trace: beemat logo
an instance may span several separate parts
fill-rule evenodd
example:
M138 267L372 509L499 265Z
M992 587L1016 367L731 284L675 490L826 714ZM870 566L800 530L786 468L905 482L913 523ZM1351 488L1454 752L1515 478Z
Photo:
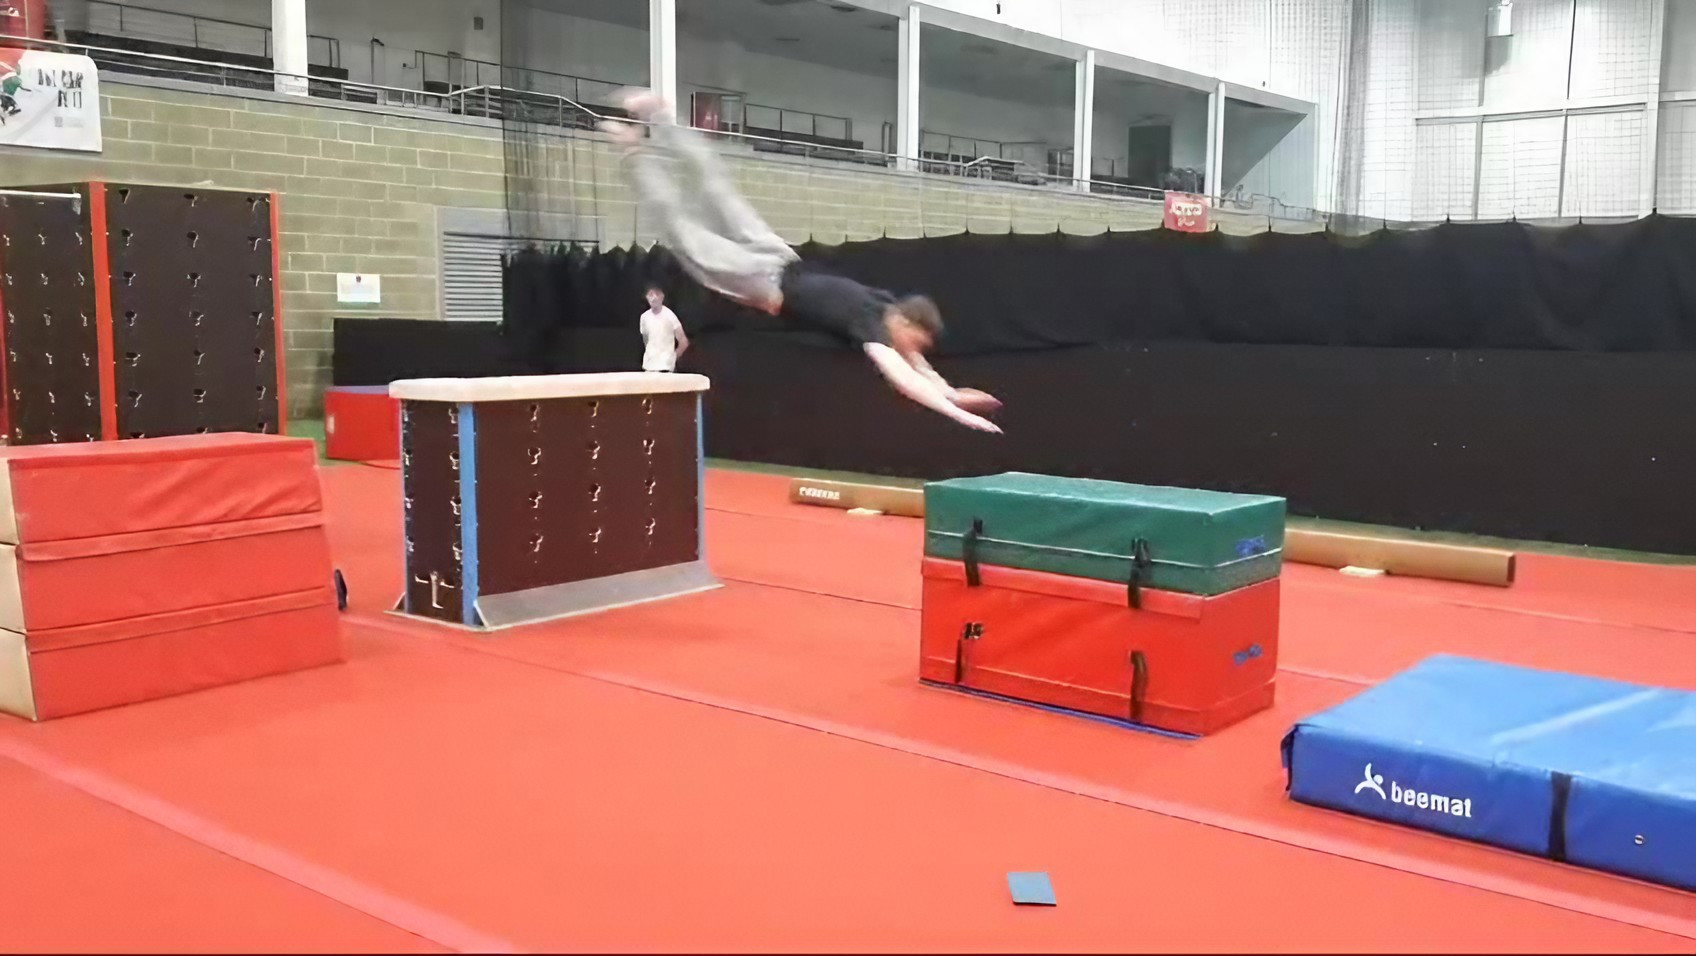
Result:
M1397 781L1390 781L1388 793L1384 788L1385 778L1373 772L1372 766L1369 762L1365 767L1364 780L1355 786L1354 795L1360 795L1363 791L1374 793L1381 799L1409 807L1457 817L1472 818L1472 798L1464 799L1401 787Z
M813 498L831 501L841 501L841 492L827 489L803 486L799 490L800 497Z

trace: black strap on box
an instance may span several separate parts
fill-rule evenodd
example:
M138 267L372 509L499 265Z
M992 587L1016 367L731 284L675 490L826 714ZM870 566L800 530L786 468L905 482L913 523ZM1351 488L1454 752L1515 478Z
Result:
M1565 862L1567 858L1566 833L1566 819L1572 781L1571 774L1556 772L1550 775L1553 789L1548 846L1548 858L1558 862Z
M958 685L963 683L964 664L967 642L981 638L983 633L983 624L979 622L967 622L964 626L957 642L954 678L954 683Z
M978 554L978 544L984 529L983 521L979 518L973 518L971 526L962 537L962 555L968 587L978 587L981 583Z
M1130 720L1134 723L1142 723L1143 702L1146 696L1149 673L1147 658L1143 651L1138 650L1131 653L1132 681L1130 700Z
M1130 608L1141 609L1141 598L1140 591L1152 565L1150 548L1146 539L1138 538L1133 543L1130 559L1131 566L1127 581L1127 600Z

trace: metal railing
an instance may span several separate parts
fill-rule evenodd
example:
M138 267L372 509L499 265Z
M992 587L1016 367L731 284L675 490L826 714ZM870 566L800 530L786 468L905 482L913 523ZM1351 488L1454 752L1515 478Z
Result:
M127 37L197 49L268 58L273 54L271 27L102 0L86 0L86 20L79 28L91 34ZM320 35L308 35L308 60L310 64L338 69L342 66L339 39Z
M86 43L63 42L0 34L0 42L9 46L87 55L98 67L120 73L189 82L211 86L247 90L270 90L291 88L309 92L312 98L338 100L354 103L435 110L443 109L443 97L427 95L421 91L318 76L293 74L268 68L102 46Z
M840 142L848 142L853 140L852 120L848 118L793 109L744 102L742 112L743 127L804 135L815 138L831 139ZM824 124L824 129L819 128L822 120Z
M607 80L528 68L507 67L500 64L456 55L419 50L415 52L422 86L427 91L444 94L470 89L519 89L562 96L580 102L609 102L615 92L628 85Z
M91 45L0 35L0 42L13 46L85 54L104 68L133 74L249 91L283 89L305 92L313 99L343 101L352 104L413 109L561 129L563 136L567 130L591 128L604 119L624 119L615 112L602 112L569 96L490 84L442 93L337 79L292 74L276 70ZM709 132L714 138L762 152L780 151L811 160L822 160L834 166L846 158L855 163L958 178L993 179L987 171L993 159L984 156L967 162L940 159L908 160L885 152L841 146L821 146L744 132ZM1037 173L1029 187L1093 193L1096 197L1145 203L1160 200L1159 192ZM1283 218L1308 221L1325 220L1327 214L1277 204ZM1235 204L1223 199L1215 202L1222 209Z

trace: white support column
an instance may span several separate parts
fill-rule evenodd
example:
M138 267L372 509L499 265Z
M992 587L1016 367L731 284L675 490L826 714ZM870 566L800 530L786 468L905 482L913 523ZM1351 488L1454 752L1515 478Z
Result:
M1663 57L1667 0L1651 0L1651 10L1649 55L1651 66L1651 81L1645 105L1642 188L1640 214L1647 215L1654 211L1658 202L1659 142L1659 122L1660 102L1664 83L1663 70Z
M1210 195L1215 193L1214 169L1220 149L1217 118L1222 112L1223 101L1222 88L1218 88L1208 94L1207 109L1206 139L1203 175L1205 179L1202 192Z
M900 159L898 166L904 169L916 169L920 151L921 28L922 24L920 8L917 4L910 4L898 24L898 93L896 139L896 154Z
M306 96L309 52L305 0L272 0L272 28L271 39L274 70L279 74L275 79L275 89L280 92Z
M1096 63L1096 50L1088 49L1077 63L1074 102L1073 153L1073 170L1075 183L1080 191L1088 191L1092 173L1093 124Z
M1226 106L1227 101L1225 84L1221 80L1209 100L1214 105L1210 111L1210 136L1209 167L1206 173L1207 179L1207 194L1214 196L1222 196L1226 190L1223 180L1223 159Z
M689 106L678 102L676 23L676 0L649 0L649 88L675 107L679 122L688 123Z

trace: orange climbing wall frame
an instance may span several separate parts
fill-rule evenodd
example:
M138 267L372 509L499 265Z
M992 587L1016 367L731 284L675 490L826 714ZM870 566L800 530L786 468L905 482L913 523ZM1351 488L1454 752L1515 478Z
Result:
M31 191L76 193L78 202L0 195L0 260L4 394L0 409L8 443L39 444L219 432L281 433L286 425L276 194L90 182L77 184L23 187Z

